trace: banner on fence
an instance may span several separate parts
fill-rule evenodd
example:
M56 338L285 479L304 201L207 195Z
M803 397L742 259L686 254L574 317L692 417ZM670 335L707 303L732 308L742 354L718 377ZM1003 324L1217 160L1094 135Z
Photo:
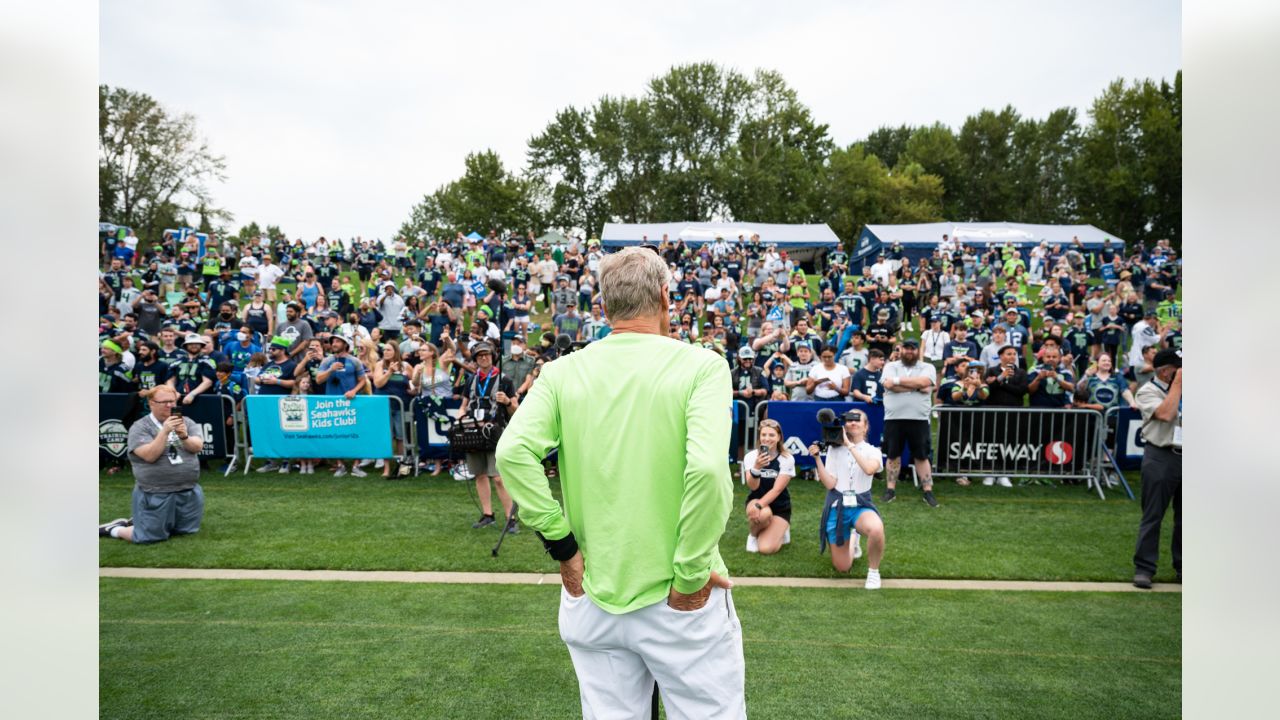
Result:
M145 417L150 412L136 394L114 393L99 394L99 445L100 455L123 459L127 451L128 428L136 421ZM184 415L200 425L205 440L201 456L207 458L227 458L234 452L234 441L227 441L230 435L232 404L222 396L204 394L197 397L192 404L180 406Z
M884 405L848 402L770 401L766 409L767 417L780 423L784 436L784 445L792 454L798 467L811 467L815 464L808 454L808 446L821 438L820 426L815 414L824 407L832 409L838 418L844 411L857 408L867 414L869 422L867 442L879 447L884 423Z
M424 460L435 459L446 459L450 457L449 444L449 433L453 423L459 415L461 401L450 398L444 398L437 403L427 399L418 398L413 403L413 418L417 429L418 449L419 458Z
M1088 475L1096 458L1098 426L1102 416L1091 412L973 410L962 408L948 408L939 412L936 470L941 473L1062 477Z
M1115 460L1122 470L1140 469L1144 453L1144 442L1141 432L1141 412L1127 407L1122 407L1116 413L1115 441L1111 445L1115 453Z
M253 456L269 458L391 458L393 454L389 397L360 395L349 400L341 395L290 395L286 396L251 396L245 399Z

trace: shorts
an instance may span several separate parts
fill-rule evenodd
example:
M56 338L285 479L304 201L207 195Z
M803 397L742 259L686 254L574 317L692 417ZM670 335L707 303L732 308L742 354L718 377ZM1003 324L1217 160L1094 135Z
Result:
M879 515L878 510L874 507L861 506L851 507L845 506L842 511L845 531L843 539L837 536L837 524L839 517L835 511L829 513L824 531L829 545L843 545L851 536L854 531L857 520L864 513L869 512Z
M466 463L469 470L473 475L497 476L499 474L496 465L496 452L492 452L474 453L470 452L466 453Z
M768 507L772 512L774 516L782 519L790 523L791 519L791 506L789 505L779 508L772 505ZM744 504L744 508L749 506L755 499L753 498L748 498Z
M891 459L900 458L904 447L909 449L912 460L930 460L930 424L928 420L885 420L884 425L882 447L886 456Z
M132 494L133 529L132 542L142 544L166 540L173 535L192 534L199 531L204 510L204 493L199 484L189 490L166 493L153 493L145 492L135 485Z
M514 322L516 327L521 328L528 329L530 325L530 318L527 314L523 316L514 316Z

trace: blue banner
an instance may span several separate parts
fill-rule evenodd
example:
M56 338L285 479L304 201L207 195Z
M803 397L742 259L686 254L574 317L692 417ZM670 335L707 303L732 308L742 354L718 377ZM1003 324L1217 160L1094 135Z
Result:
M881 240L864 227L859 237L852 257L854 261L862 260L879 252L881 248Z
M350 400L341 395L304 395L270 396L257 395L245 398L253 456L269 458L305 458L362 459L391 458L393 454L389 397L359 395Z
M421 460L450 458L449 433L453 423L459 415L461 401L450 398L441 399L438 404L422 398L413 400L413 418L417 431L418 453Z
M867 415L869 423L867 442L876 446L880 445L884 422L884 405L850 402L769 401L766 413L767 418L778 421L782 428L784 439L784 444L794 457L797 467L810 467L814 465L808 454L808 446L821 438L821 430L815 414L824 407L832 409L838 418L844 412L851 409L863 410Z
M1143 456L1145 443L1141 434L1141 412L1127 407L1122 407L1116 414L1116 424L1114 442L1109 445L1115 454L1115 459L1121 470L1131 470L1140 468Z

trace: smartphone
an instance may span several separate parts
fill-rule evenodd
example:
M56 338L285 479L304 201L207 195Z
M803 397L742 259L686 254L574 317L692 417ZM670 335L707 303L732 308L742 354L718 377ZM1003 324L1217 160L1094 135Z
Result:
M179 418L183 418L183 411L179 408L175 407L170 413L171 416Z

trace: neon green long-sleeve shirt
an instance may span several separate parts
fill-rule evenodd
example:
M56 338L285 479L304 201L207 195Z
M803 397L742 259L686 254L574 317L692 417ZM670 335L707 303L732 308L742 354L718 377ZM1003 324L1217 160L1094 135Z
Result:
M546 365L504 432L497 448L497 468L520 511L521 521L553 541L573 532L585 561L584 590L596 604L614 615L633 611L665 599L673 586L680 593L694 593L706 584L712 571L728 576L717 546L731 511L732 483L727 458L731 429L731 384L728 363L711 351L654 334L615 333ZM541 459L556 446L564 507L555 501L542 468Z

